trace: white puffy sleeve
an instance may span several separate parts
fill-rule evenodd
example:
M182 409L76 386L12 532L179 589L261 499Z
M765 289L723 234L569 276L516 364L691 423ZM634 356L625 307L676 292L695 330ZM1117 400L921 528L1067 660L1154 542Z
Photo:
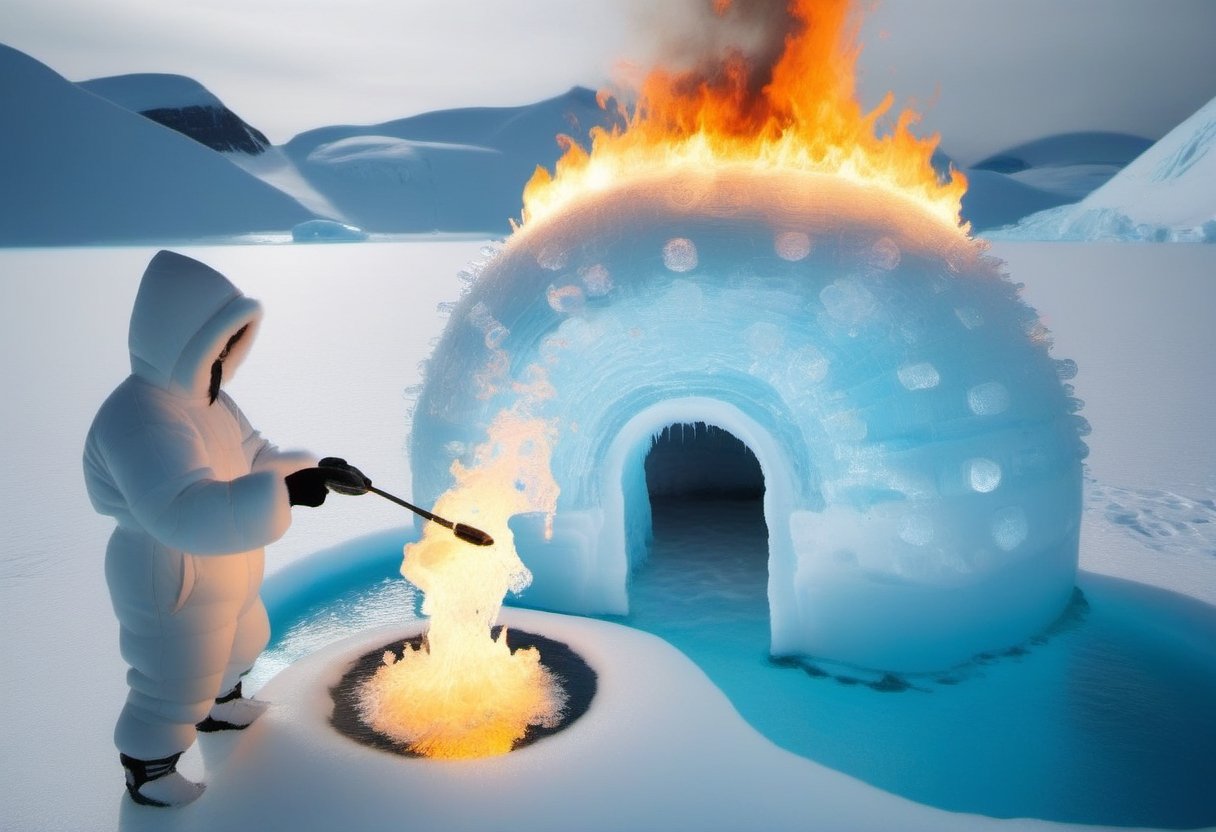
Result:
M199 555L236 553L260 548L282 536L292 522L288 494L283 478L276 470L258 470L230 481L218 480L210 464L208 450L194 425L169 402L153 395L129 398L121 408L106 414L112 418L101 433L99 447L115 487L120 491L133 518L153 537L168 547Z
M283 451L262 436L259 431L255 430L233 400L221 390L219 400L234 416L239 426L242 438L242 448L246 459L254 472L265 471L274 471L282 478L301 469L316 466L318 459L309 452L301 450Z

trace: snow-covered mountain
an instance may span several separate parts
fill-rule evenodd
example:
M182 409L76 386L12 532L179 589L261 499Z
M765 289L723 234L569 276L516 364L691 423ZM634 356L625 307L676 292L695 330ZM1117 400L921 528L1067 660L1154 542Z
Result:
M1074 202L1083 198L1106 182L1153 144L1149 139L1122 133L1100 132L1074 132L1049 136L1012 147L984 159L972 166L969 173L983 171L998 173L1027 186L1068 197L1067 202Z
M1214 99L1132 161L1116 175L1079 202L1033 214L1013 226L990 234L996 239L1065 240L1135 240L1216 242L1216 99Z
M1080 132L1048 136L1003 150L965 169L969 187L962 201L962 215L977 233L1012 224L1031 214L1075 202L1103 184L1152 144L1149 140L1125 134L1100 132ZM940 151L934 157L934 166L943 174L952 162L948 155Z
M562 152L555 137L563 133L585 143L591 126L607 124L612 117L597 105L593 91L575 87L563 95L526 106L502 108L470 108L433 112L368 127L336 126L304 132L282 147L283 154L313 191L322 195L346 221L375 232L443 231L476 231L504 234L509 231L509 219L519 217L523 187L539 164L551 168Z
M368 127L332 126L307 132L276 148L199 83L182 76L158 74L123 75L72 84L28 55L0 46L0 100L9 112L23 114L0 138L0 172L6 187L0 214L0 245L50 245L167 240L289 230L298 223L319 217L347 222L373 232L465 231L505 235L520 211L523 186L539 164L552 167L562 152L555 137L565 133L585 143L590 127L611 120L588 89L575 88L563 95L527 106L439 111Z
M304 132L283 146L273 146L201 84L183 76L159 74L122 75L71 84L31 58L8 48L0 48L0 101L8 112L23 114L0 138L0 170L7 193L0 215L0 245L42 245L192 238L290 229L296 224L319 216L379 233L450 231L504 235L520 211L523 186L539 164L551 169L561 152L555 136L564 133L585 144L591 126L609 124L615 116L599 107L591 90L576 87L561 96L525 106L437 111L371 126L331 126ZM1212 219L1216 156L1205 152L1216 140L1216 113L1210 104L1156 145L1132 135L1090 132L1051 136L1007 149L970 167L961 212L975 232L996 238L1061 239L1117 238L1200 239L1216 235L1202 225ZM940 152L934 163L945 169L950 157ZM1137 163L1116 176L1135 157Z
M147 73L104 77L78 83L81 88L190 137L214 150L258 155L271 145L264 134L244 121L224 105L222 101L195 80L180 75Z
M379 125L326 127L304 133L259 160L241 160L243 167L283 188L310 207L376 232L441 230L507 232L507 219L519 216L523 186L539 164L551 169L561 152L554 137L564 133L585 144L591 126L610 124L615 116L599 107L591 90L575 87L563 95L531 105L511 108L474 108L432 112ZM965 170L970 184L962 205L963 216L977 231L1007 225L1031 213L1075 201L1122 166L1105 134L1078 134L1067 137L1053 137L1029 146L1016 171L976 168ZM934 161L943 171L952 163L948 155L940 153ZM280 150L283 158L272 164L268 157Z
M263 231L286 231L315 215L292 198L239 168L222 154L78 87L26 54L0 44L0 103L9 115L0 134L0 182L4 183L0 206L0 245L60 245L189 239Z

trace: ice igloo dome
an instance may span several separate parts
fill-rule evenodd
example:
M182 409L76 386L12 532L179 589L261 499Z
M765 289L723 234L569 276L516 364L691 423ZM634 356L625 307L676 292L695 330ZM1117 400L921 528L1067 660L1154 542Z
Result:
M1085 423L1066 383L1076 364L1050 358L1047 333L995 260L975 241L895 193L821 174L784 175L726 171L677 173L608 189L559 214L521 228L478 269L429 361L415 409L411 448L415 497L427 505L452 485L454 461L467 466L497 413L522 410L552 426L551 470L561 493L548 530L545 517L524 512L509 519L518 554L534 575L523 604L586 615L627 613L630 571L645 559L651 516L644 463L656 435L669 425L705 423L731 433L754 453L764 478L763 508L769 536L768 589L772 653L806 655L888 670L935 670L1026 639L1061 614L1073 591L1077 561Z

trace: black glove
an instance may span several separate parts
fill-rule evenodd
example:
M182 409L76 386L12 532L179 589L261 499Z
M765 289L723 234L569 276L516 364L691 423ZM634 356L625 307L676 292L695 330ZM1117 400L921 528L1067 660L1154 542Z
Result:
M285 481L288 491L290 505L302 505L312 507L317 507L323 504L327 495L326 482L328 475L324 468L313 467L299 470L285 477Z
M357 495L366 493L371 484L370 480L357 469L339 458L328 457L321 460L318 467L306 468L287 476L285 480L288 490L290 504L316 507L323 504L329 490L346 495Z
M347 463L344 459L333 457L327 457L320 460L319 466L326 471L328 476L326 484L331 491L346 495L360 495L366 493L373 482L357 468Z

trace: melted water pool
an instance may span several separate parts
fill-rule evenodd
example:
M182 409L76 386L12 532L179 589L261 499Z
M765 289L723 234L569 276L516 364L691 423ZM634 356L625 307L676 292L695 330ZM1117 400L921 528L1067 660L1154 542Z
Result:
M723 691L748 722L779 746L891 792L947 810L1113 826L1189 828L1216 825L1216 665L1209 635L1216 631L1216 609L1162 591L1098 576L1087 576L1069 611L1051 631L1013 650L986 656L947 673L907 676L874 674L813 662L772 661L767 654L766 531L755 501L675 502L655 504L655 542L649 562L635 575L630 590L632 613L619 622L654 633L689 655ZM400 560L390 552L380 573L366 573L326 597L272 610L277 638L255 668L253 683L260 683L303 654L362 629L416 618L420 598L395 572ZM1190 611L1189 630L1161 613L1181 606Z

